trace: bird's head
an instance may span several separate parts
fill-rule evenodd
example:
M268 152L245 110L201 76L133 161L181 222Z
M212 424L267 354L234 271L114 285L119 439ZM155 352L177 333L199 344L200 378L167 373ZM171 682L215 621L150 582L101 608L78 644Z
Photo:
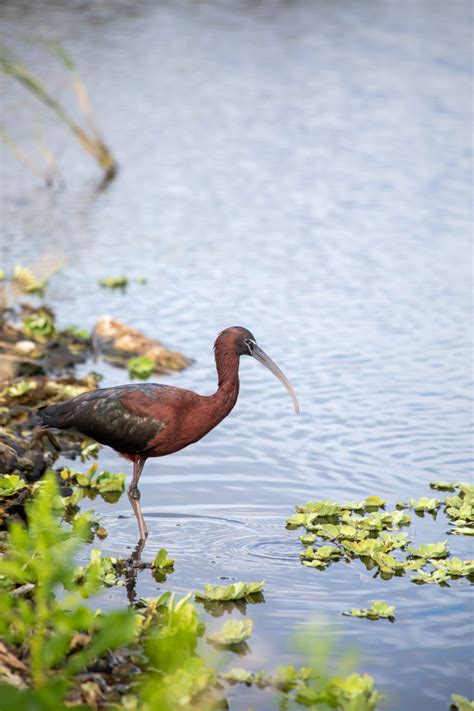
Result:
M286 377L270 357L257 345L256 340L252 333L244 327L235 326L226 329L220 333L216 340L214 347L216 353L224 351L232 351L239 356L251 356L267 368L277 377L287 390L292 398L296 414L299 412L299 404L295 393Z

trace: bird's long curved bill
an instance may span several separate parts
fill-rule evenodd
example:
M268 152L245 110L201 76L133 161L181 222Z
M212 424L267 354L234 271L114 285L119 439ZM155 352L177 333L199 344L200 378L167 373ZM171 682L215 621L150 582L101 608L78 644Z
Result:
M267 354L258 346L254 344L252 355L254 358L272 372L284 386L290 395L293 401L295 412L299 414L299 404L295 393L289 382L284 374Z

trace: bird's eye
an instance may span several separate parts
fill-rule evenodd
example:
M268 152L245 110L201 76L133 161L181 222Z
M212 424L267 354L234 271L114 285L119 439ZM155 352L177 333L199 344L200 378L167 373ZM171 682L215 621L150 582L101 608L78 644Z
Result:
M254 343L255 342L250 339L245 339L245 341L244 341L248 349L250 355L252 355L253 351Z

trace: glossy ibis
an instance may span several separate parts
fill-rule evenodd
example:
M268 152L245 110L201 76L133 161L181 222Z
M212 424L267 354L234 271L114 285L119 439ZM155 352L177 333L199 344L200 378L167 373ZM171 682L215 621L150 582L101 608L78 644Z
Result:
M127 493L138 522L141 542L148 534L141 510L138 482L147 458L162 456L178 451L202 438L230 413L236 402L239 390L239 360L242 355L252 356L270 370L284 385L293 399L295 411L299 411L297 398L287 379L277 366L257 344L251 332L242 327L226 328L217 338L214 347L218 381L217 391L209 396L199 395L191 391L167 385L149 383L111 387L85 393L61 403L41 408L38 412L42 426L75 431L111 447L123 456L133 462L133 477Z

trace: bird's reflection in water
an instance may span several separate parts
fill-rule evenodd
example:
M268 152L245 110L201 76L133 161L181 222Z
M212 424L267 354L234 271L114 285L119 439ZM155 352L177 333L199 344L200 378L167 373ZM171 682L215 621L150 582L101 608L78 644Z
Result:
M137 543L131 555L127 561L127 567L125 573L125 585L127 593L127 598L130 604L136 603L137 599L136 586L137 582L138 572L147 567L142 560L142 553L145 547L146 539L140 539Z

